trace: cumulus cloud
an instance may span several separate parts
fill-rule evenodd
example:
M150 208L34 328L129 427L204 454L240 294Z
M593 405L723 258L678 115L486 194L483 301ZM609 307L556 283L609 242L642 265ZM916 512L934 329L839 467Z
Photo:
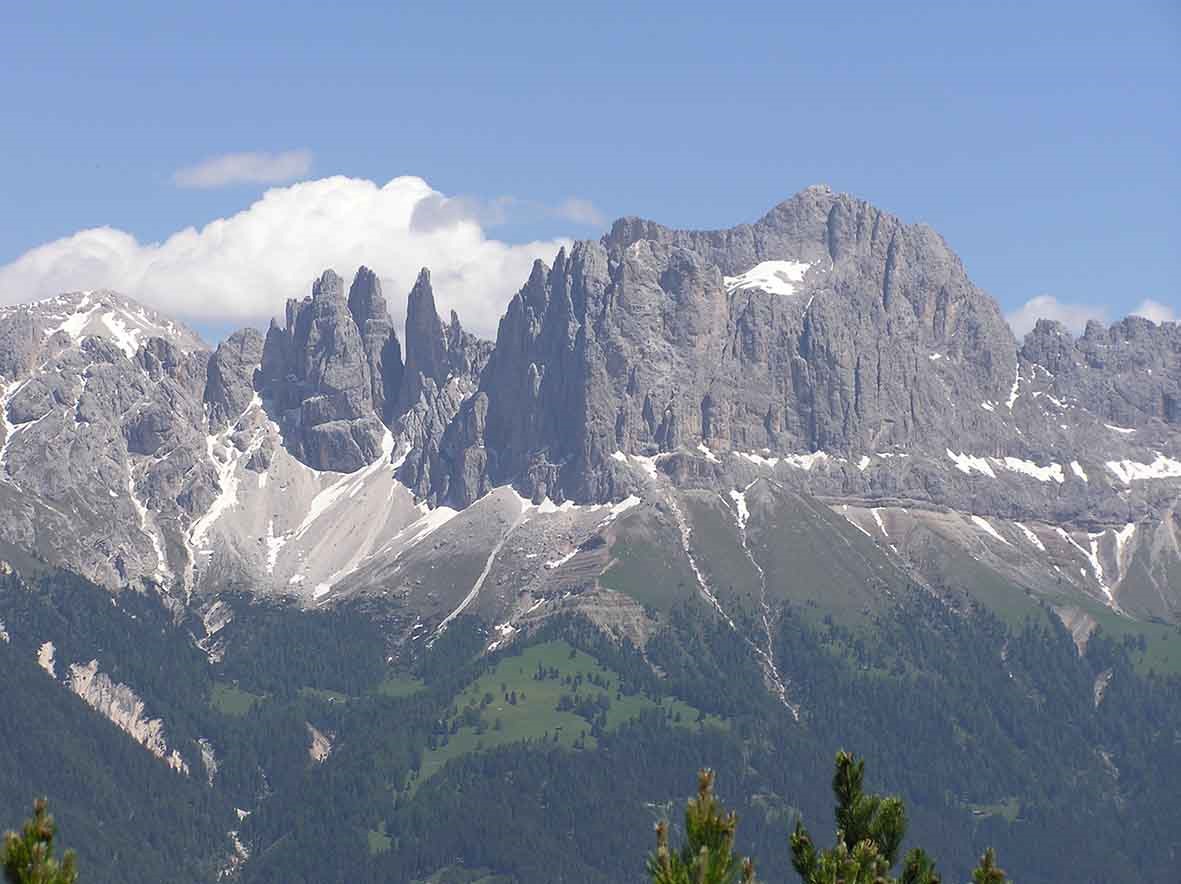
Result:
M495 227L511 222L526 223L549 219L561 220L583 227L606 227L607 217L588 200L570 197L555 205L503 195L490 200L464 196L447 196L436 194L417 204L411 223L412 230L426 231L462 220L472 220L486 227Z
M569 198L554 208L552 214L556 217L586 226L600 227L605 226L607 219L590 201L578 198Z
M210 189L245 183L275 184L288 182L307 175L312 166L312 155L310 151L301 149L275 153L259 152L229 153L209 158L192 166L183 168L174 173L173 178L175 184L181 188Z
M1050 295L1043 294L1032 298L1014 312L1009 313L1006 317L1016 336L1020 338L1033 329L1038 319L1048 319L1060 322L1073 333L1077 334L1083 331L1087 322L1092 319L1107 322L1107 308L1091 305L1061 301Z
M525 283L535 258L549 262L567 239L511 244L489 238L473 212L446 212L447 199L418 177L398 177L381 186L371 181L337 176L271 189L247 209L199 228L186 228L158 243L142 243L127 232L107 227L89 229L35 248L0 269L0 304L28 301L80 289L111 288L180 319L205 324L234 322L257 324L283 312L284 299L309 294L312 280L328 266L349 279L362 263L378 273L396 321L404 317L405 299L421 266L430 267L439 310L457 309L466 328L491 337L509 299Z
M1060 322L1076 335L1082 333L1088 321L1097 320L1105 324L1110 321L1108 307L1062 301L1050 295L1039 295L1029 300L1015 311L1008 313L1006 317L1016 336L1020 339L1033 328L1037 320L1043 318ZM1156 323L1181 321L1181 314L1172 306L1145 298L1130 314L1146 318Z
M1150 299L1146 299L1133 310L1132 314L1146 318L1156 323L1181 321L1181 314L1173 307Z

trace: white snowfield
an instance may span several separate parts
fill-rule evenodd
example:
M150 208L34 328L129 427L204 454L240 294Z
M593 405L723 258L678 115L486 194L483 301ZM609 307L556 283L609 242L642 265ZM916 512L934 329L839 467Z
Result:
M46 324L44 330L48 337L61 333L65 335L71 344L76 345L89 336L101 337L113 342L130 360L134 358L140 346L152 337L165 338L185 353L201 347L202 342L196 333L129 299L109 291L84 291L63 295L28 305Z
M1106 462L1106 467L1123 482L1127 484L1137 481L1156 479L1181 478L1181 461L1166 456L1157 451L1153 462L1147 464L1128 460Z
M975 525L983 531L1002 543L1010 546L1009 542L1005 539L987 519L977 515L971 515L971 520Z
M1034 531L1024 524L1016 523L1018 528L1020 529L1030 543L1041 552L1046 552L1046 548L1043 542Z
M1034 462L1010 456L1001 458L977 456L961 452L957 453L947 448L946 454L959 471L969 475L974 472L996 479L997 475L994 468L1022 474L1043 483L1054 482L1062 485L1066 480L1066 474L1062 465L1057 463L1041 465ZM1070 467L1073 474L1084 482L1088 479L1077 461L1072 461Z
M771 294L790 296L795 295L795 286L803 281L805 275L812 265L804 262L785 260L772 260L762 262L743 273L733 277L724 277L724 285L729 292L750 289L758 289Z
M957 469L966 474L970 474L974 471L992 478L997 478L987 458L977 457L963 453L956 453L947 448L946 454L954 463Z

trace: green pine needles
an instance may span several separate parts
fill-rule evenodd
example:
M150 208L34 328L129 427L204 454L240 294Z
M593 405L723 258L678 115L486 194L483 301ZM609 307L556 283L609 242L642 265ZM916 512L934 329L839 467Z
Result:
M37 799L34 803L33 817L26 822L20 833L6 832L0 859L0 866L3 870L5 884L75 884L77 877L74 852L68 850L60 863L53 855L53 844L57 828L49 812L46 799Z
M698 795L688 801L685 816L686 842L678 852L669 847L667 821L657 824L657 848L648 861L648 872L654 884L754 884L754 869L750 859L739 859L733 851L738 816L732 811L727 813L713 794L714 773L706 768L698 773Z
M899 877L891 877L907 828L906 810L900 798L865 793L864 788L865 763L844 750L836 755L833 790L836 801L836 844L820 851L800 820L790 836L793 866L805 884L941 884L941 878L930 855L917 847L908 852L902 862ZM738 818L734 812L727 812L713 794L714 774L705 769L699 773L698 795L687 803L685 818L686 842L678 851L670 847L667 821L657 824L657 850L648 858L647 871L654 884L755 884L754 866L750 858L739 858L733 851ZM997 867L994 850L988 849L972 876L972 884L1007 884L1005 873Z
M806 884L895 884L940 884L940 877L931 858L922 849L912 849L905 858L901 877L897 879L888 876L896 861L907 826L905 807L899 798L864 793L863 789L865 762L841 750L836 757L833 789L837 804L835 814L837 829L835 846L818 852L802 821L798 821L791 837L793 866Z

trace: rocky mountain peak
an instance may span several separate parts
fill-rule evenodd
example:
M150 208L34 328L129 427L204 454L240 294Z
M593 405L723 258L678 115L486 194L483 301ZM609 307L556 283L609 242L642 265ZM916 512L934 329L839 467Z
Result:
M401 345L394 329L378 276L371 270L363 265L358 271L349 291L348 307L361 335L366 356L371 386L371 395L375 411L388 426L395 416L398 393L402 382L404 370Z
M419 400L428 381L441 386L449 374L448 348L443 324L438 314L429 269L423 268L408 296L406 320L406 361L399 400L402 410L411 407Z
M388 307L382 293L380 281L376 274L366 266L360 266L348 292L348 307L358 327L362 329L366 322L372 319L378 320L388 318Z
M234 333L220 343L209 361L207 376L203 399L207 406L211 431L219 431L245 411L255 395L256 376L263 358L264 338L255 328L244 328Z
M344 296L343 279L331 269L326 269L313 285L312 296L313 301L338 301Z
M380 453L384 429L375 409L371 354L348 306L340 276L327 269L313 285L312 296L301 301L288 300L285 329L272 324L263 346L261 387L274 406L285 438L295 455L315 469L351 472L370 462Z
M616 504L668 484L727 494L763 474L808 495L854 507L895 506L1062 526L1111 573L1124 573L1128 524L1171 525L1181 471L1181 326L1133 318L1074 337L1057 323L1039 322L1019 348L994 301L972 284L958 258L938 234L826 187L811 187L751 223L714 231L678 230L640 219L621 219L601 241L581 241L533 267L500 321L495 345L466 332L456 311L441 319L428 269L421 272L407 298L405 342L394 331L378 275L363 266L349 285L328 269L266 331L240 330L212 352L194 345L181 326L110 292L77 293L0 313L0 498L15 514L0 541L18 543L52 521L52 532L82 544L48 553L107 583L173 574L197 586L239 579L241 568L282 589L295 576L300 522L274 525L273 494L308 503L328 486L346 510L368 489L401 520L419 504L465 509L506 483L537 505ZM1110 587L1095 566L1077 579L1099 593ZM375 543L393 523L369 525L358 543ZM316 579L347 571L358 547ZM1163 570L1144 579L1153 592L1173 579ZM70 524L75 497L86 506L85 524ZM130 527L104 538L120 518Z

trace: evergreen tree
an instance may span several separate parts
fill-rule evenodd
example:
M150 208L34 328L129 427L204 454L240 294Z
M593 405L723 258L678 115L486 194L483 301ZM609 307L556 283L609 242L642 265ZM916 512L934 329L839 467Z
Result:
M1007 881L1004 871L996 867L996 858L994 849L988 848L976 869L973 871L972 884L1003 884Z
M939 884L941 879L930 857L920 849L913 849L905 858L901 879L889 878L906 831L906 815L904 806L899 798L864 793L864 760L858 760L848 752L837 752L832 788L837 802L835 813L837 830L835 847L818 852L802 821L798 821L791 837L793 866L806 884L832 884L839 881L848 884L874 884L898 881L902 884Z
M707 769L699 772L697 797L688 801L685 816L686 841L679 851L673 851L669 844L667 821L662 821L656 826L657 848L647 862L647 870L653 884L738 884L755 884L752 860L738 858L733 850L737 821L735 812L725 812L713 793L714 773Z
M932 857L916 847L905 856L899 878L890 877L906 831L906 812L899 798L864 793L864 762L843 751L837 753L833 789L836 799L837 844L820 852L799 820L790 838L793 865L805 884L942 884ZM657 849L648 859L647 870L653 884L755 884L753 864L749 858L739 859L733 851L738 817L734 812L726 812L713 794L714 774L708 769L700 771L697 797L689 800L685 815L686 842L677 852L670 847L667 820L656 825ZM996 866L995 851L989 847L972 876L972 884L1007 884L1005 873Z
M48 813L46 799L37 799L34 803L34 816L25 823L21 833L9 832L5 834L0 863L6 884L74 884L77 880L74 851L67 851L60 863L53 856L53 844L56 828L53 818Z

